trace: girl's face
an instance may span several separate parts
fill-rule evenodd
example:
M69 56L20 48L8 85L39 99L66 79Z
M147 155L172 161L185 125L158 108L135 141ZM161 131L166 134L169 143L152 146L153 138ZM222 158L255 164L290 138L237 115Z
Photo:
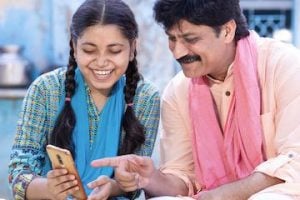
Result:
M95 25L87 28L79 38L76 43L73 43L74 49L74 56L81 72L91 91L92 92L100 93L107 95L113 86L126 71L129 63L134 57L135 43L134 41L131 45L128 39L124 37L120 29L117 25Z

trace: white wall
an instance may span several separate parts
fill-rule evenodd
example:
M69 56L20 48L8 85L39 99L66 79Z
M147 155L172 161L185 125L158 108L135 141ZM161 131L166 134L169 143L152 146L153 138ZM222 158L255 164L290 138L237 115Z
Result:
M294 7L293 18L293 34L294 32L293 37L294 37L293 41L295 45L299 48L300 48L300 0L294 0L294 4L293 9Z

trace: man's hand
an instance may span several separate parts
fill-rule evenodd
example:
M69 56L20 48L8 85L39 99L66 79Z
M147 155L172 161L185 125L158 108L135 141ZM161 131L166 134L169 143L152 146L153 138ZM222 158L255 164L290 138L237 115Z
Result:
M115 179L121 189L126 192L134 191L134 190L146 187L149 183L152 175L155 171L154 163L150 157L145 157L134 155L126 155L110 158L105 158L92 161L91 165L94 167L102 167L109 166L115 168Z

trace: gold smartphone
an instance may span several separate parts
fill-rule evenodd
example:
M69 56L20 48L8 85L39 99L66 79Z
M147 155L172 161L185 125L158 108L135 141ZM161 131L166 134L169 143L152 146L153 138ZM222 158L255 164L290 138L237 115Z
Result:
M69 150L60 148L53 145L47 145L46 149L52 164L52 168L54 169L58 169L63 168L67 169L69 174L73 174L78 182L79 190L72 194L74 195L71 195L77 199L84 200L82 199L87 199L87 197L83 187L82 184L80 177L78 173L73 159L71 154Z

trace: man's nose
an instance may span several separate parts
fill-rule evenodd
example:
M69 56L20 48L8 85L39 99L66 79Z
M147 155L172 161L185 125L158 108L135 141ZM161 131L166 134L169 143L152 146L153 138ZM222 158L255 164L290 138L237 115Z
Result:
M181 42L176 42L171 50L176 60L177 59L178 59L182 57L187 55L188 53L188 48Z

